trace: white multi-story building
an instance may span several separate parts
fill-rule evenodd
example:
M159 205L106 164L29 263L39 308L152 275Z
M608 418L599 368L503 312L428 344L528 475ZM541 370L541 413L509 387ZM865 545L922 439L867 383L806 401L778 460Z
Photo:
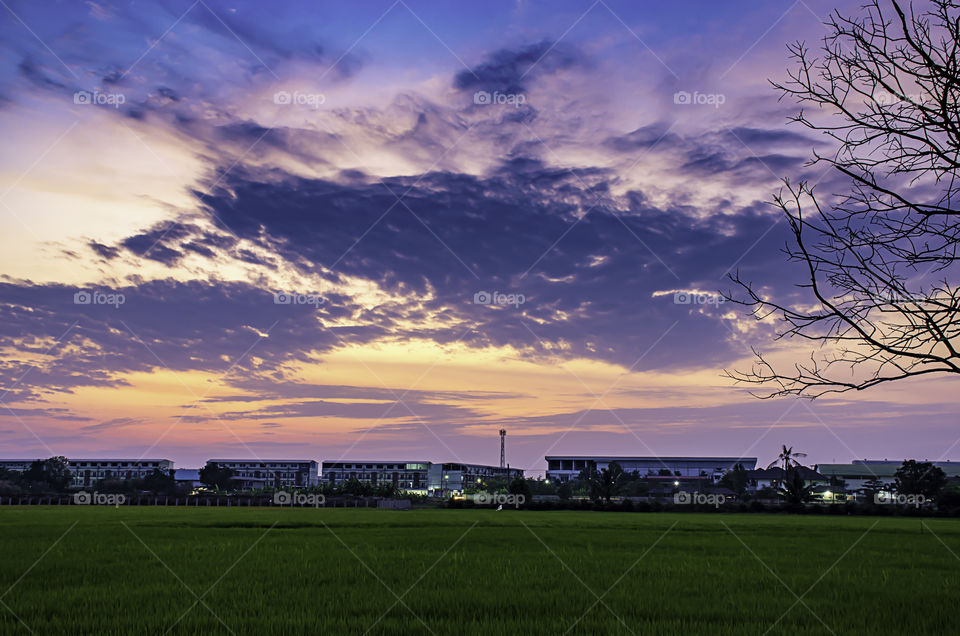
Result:
M426 494L429 482L430 462L416 461L370 461L348 460L350 461L323 461L322 466L323 479L333 487L353 479L375 486L391 484L400 490Z
M98 481L106 479L124 480L137 479L143 479L155 470L159 470L166 474L173 470L174 465L173 461L165 459L68 459L68 469L72 475L72 486L80 488L94 486Z
M209 459L206 464L216 464L222 468L229 468L234 472L233 478L238 487L246 489L293 487L309 487L319 484L319 467L317 462L313 460L273 459L272 460L254 459Z

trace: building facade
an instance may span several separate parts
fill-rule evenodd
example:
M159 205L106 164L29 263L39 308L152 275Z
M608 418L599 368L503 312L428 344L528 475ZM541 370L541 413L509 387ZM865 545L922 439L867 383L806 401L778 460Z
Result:
M372 486L391 484L400 490L413 493L439 496L462 493L467 489L479 488L492 479L523 477L523 471L519 469L503 469L493 466L456 463L436 463L420 461L345 461L323 461L322 472L324 481L332 486L337 486L354 479Z
M746 470L752 470L756 467L757 457L698 457L610 456L546 456L547 467L546 478L550 480L563 481L576 480L582 471L598 472L608 468L610 464L616 462L627 473L637 472L642 476L655 476L693 478L707 478L714 483L725 473L739 464Z
M17 459L8 459L6 460L0 460L0 470L6 470L18 473L23 473L27 471L35 460Z
M317 462L313 460L298 460L284 459L272 460L250 459L209 459L206 464L216 463L220 468L230 468L233 472L233 479L241 489L281 488L286 487L293 488L314 486L319 484L319 467Z
M769 468L751 470L746 473L747 483L747 488L754 491L768 488L779 489L786 483L787 473L782 467L776 466ZM814 486L827 484L829 478L812 469L805 466L795 467L806 486Z
M72 487L83 488L95 486L97 482L107 479L120 480L143 479L156 469L168 474L173 470L174 465L173 461L165 459L68 459L68 468L72 476Z
M855 460L848 464L819 464L815 467L819 473L829 480L840 481L844 482L844 487L849 491L857 491L863 489L867 481L876 480L887 486L894 483L896 471L901 467L903 460L865 460ZM942 469L948 478L960 477L960 462L954 461L932 461L931 464Z
M568 481L576 479L584 471L602 471L615 462L627 473L637 472L642 476L706 477L715 482L726 472L738 464L742 465L745 470L753 470L757 465L757 457L622 457L587 455L547 455L547 479L559 481Z
M403 491L427 494L431 462L415 461L363 461L351 460L349 461L323 461L322 466L322 474L325 482L335 487L353 479L375 486L390 484Z
M466 490L482 488L491 480L523 478L525 472L521 469L493 467L495 466L455 463L440 463L430 465L429 495L442 496L457 494L463 494Z
M174 478L177 485L188 489L191 491L204 486L200 480L200 476L199 475L200 469L193 469L177 468L174 472Z

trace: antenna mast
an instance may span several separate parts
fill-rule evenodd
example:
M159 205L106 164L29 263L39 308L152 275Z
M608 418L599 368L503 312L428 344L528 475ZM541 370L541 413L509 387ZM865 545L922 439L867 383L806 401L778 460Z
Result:
M505 454L505 443L506 429L499 429L500 441L500 469L506 469Z

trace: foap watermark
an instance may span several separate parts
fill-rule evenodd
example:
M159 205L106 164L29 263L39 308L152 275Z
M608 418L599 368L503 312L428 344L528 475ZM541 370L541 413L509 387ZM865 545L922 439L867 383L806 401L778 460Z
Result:
M526 96L522 93L502 93L498 91L490 92L481 90L475 92L473 98L474 104L481 105L511 105L517 108L526 103Z
M525 295L512 293L502 293L498 291L491 292L483 291L479 291L474 294L473 299L474 304L483 305L507 306L511 305L517 308L526 302Z
M483 492L485 493L479 493L474 496L474 503L481 505L512 505L518 508L525 503L526 499L525 495L521 494L497 494Z
M898 505L913 506L917 509L924 504L927 500L925 496L921 494L899 494L883 491L874 493L874 503L881 505Z
M282 491L278 491L274 493L273 502L276 505L304 506L315 507L325 506L325 496L322 494L302 493Z
M680 491L674 494L674 503L678 505L711 505L717 508L726 502L726 496L719 494L688 493L684 491Z
M118 109L126 100L124 93L112 93L102 92L98 90L91 91L79 90L74 93L73 100L75 104L83 105L112 106Z
M880 90L871 95L871 100L879 106L891 106L904 103L911 103L916 105L920 105L932 99L930 95L925 93L918 93L898 95L884 90Z
M283 105L302 106L316 110L325 103L326 99L324 94L318 93L309 93L298 91L291 92L283 90L275 93L273 97L274 104Z
M94 492L92 493L85 491L79 491L73 495L73 502L77 505L100 505L117 506L124 505L127 501L126 495L122 494L110 494Z
M726 299L719 294L693 291L676 291L673 295L674 304L683 305L718 305L724 303Z
M125 294L114 292L103 292L95 290L91 291L83 290L79 290L73 294L73 303L77 305L112 305L116 310L121 305L125 303Z
M894 290L882 291L870 297L873 302L887 304L899 305L929 303L936 299L930 296L919 293L915 294L908 292L901 292Z
M273 291L274 304L281 305L304 305L318 307L324 304L327 300L319 294L305 294L281 291Z
M691 93L687 91L679 91L674 93L673 100L675 105L710 105L718 108L725 103L726 99L724 94L716 93L702 93L698 91Z

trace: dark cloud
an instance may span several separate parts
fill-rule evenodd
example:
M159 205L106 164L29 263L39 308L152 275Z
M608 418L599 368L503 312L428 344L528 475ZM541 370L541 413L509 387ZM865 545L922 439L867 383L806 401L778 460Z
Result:
M692 153L688 161L681 165L680 169L692 174L713 175L728 173L732 176L750 178L751 181L765 181L772 177L781 178L797 173L807 161L806 157L797 155L793 156L778 154L752 155L750 149L741 147L723 148L705 146Z
M586 64L586 59L580 51L571 45L546 41L514 49L500 49L489 55L486 60L470 69L457 73L453 83L455 88L466 91L481 90L505 93L522 93L534 78Z
M654 292L678 289L718 291L728 286L724 273L735 264L748 269L764 262L779 262L775 238L754 246L774 220L763 205L695 219L683 209L662 209L650 204L641 191L612 199L606 171L589 168L575 174L545 166L536 159L517 157L485 177L438 172L418 177L385 179L383 183L345 183L290 177L260 181L251 173L233 175L220 193L204 198L210 213L236 233L289 267L336 282L341 275L374 281L380 288L407 300L357 308L351 298L333 296L329 310L339 309L363 326L342 337L363 341L407 323L402 335L478 346L511 345L531 356L572 355L603 359L629 366L643 356L637 368L708 367L742 354L744 348L724 325L717 305L675 305L671 294L654 297ZM193 225L163 234L160 226L137 236L158 242L151 252L166 248L175 253L194 242L212 240ZM525 302L518 307L474 304L475 293L484 292L523 294ZM260 255L236 253L233 257L255 264L264 262ZM396 192L406 192L403 205L396 204ZM438 316L455 326L445 327L436 321Z
M327 351L343 341L360 342L382 336L389 320L383 320L384 327L342 328L337 335L323 327L321 320L357 310L330 302L318 308L275 303L273 290L259 288L248 284L154 281L112 289L86 288L87 300L95 293L124 295L122 304L76 303L77 289L59 285L41 285L0 283L0 346L33 358L42 353L43 363L28 363L11 354L0 362L0 386L10 393L5 400L32 400L84 386L123 386L125 373L165 368L175 371L204 370L215 373L243 372L252 368L251 356L255 355L264 370L279 370L284 362L309 359L313 351Z
M228 380L231 386L251 393L243 394L213 396L205 398L204 402L246 402L269 401L292 399L308 399L343 400L358 399L381 400L391 402L398 400L418 402L435 401L478 401L526 397L522 394L484 391L428 391L404 388L375 387L340 385L324 385L285 381L279 381L265 377L250 376Z
M219 416L224 420L244 420L263 417L276 418L336 418L378 420L396 419L414 422L449 422L454 421L463 423L481 418L482 414L476 410L448 403L436 403L408 401L404 398L403 402L380 403L364 402L333 402L321 400L290 401L277 405L272 405L251 411L247 410L229 411ZM196 418L202 420L207 418L201 415Z
M626 153L631 153L642 150L648 150L662 144L663 148L677 147L682 142L681 137L676 133L671 133L669 123L657 122L639 128L627 134L606 139L604 145L619 152Z
M80 431L87 432L96 432L106 430L115 430L121 428L143 424L146 421L140 418L121 417L94 424L81 427Z
M737 127L729 130L732 140L741 142L749 146L758 145L768 146L773 144L792 145L802 146L804 149L808 149L821 142L800 133L781 128L773 129L764 129L748 127Z
M161 86L157 88L156 92L159 97L164 100L168 100L172 102L179 102L181 99L180 95L174 89L167 87Z
M88 244L93 251L105 259L110 260L118 256L120 252L119 248L102 244L96 241L90 241Z
M164 242L174 242L193 235L198 229L184 224L167 222L157 226L146 232L126 238L121 245L136 255L158 261L167 265L173 265L184 256L183 252L168 246Z
M237 259L247 263L258 265L262 265L271 269L275 269L277 265L268 259L265 259L249 250L241 249L236 254Z
M18 69L21 75L30 82L41 89L65 90L68 87L63 83L54 79L42 68L36 64L29 58L24 58L19 64Z
M212 259L216 256L212 250L197 241L190 241L192 242L183 243L182 246L183 249L197 253L204 257Z
M363 61L361 56L351 51L337 52L317 41L316 37L307 26L311 20L300 7L296 10L297 14L289 17L293 19L293 25L288 22L280 26L279 16L272 14L269 20L243 17L237 13L222 11L214 12L210 10L193 11L186 15L186 20L201 26L222 39L226 48L235 48L256 75L273 73L273 67L284 61L299 59L313 63L323 69L330 80L341 80L351 78L363 68ZM322 19L320 15L313 19Z
M73 414L69 409L56 407L42 408L26 408L10 407L3 403L0 407L0 417L12 416L18 418L22 418L41 417L47 419L70 422L78 422L89 421L91 418ZM9 400L9 394L5 398Z

